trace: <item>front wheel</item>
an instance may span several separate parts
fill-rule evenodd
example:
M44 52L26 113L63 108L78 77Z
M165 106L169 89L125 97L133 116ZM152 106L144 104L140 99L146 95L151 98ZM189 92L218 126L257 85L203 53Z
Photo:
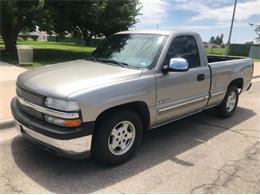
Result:
M217 114L221 117L224 118L228 118L232 116L237 107L238 102L239 98L238 88L234 85L231 85L227 90L226 94L222 102L219 106L216 107Z
M138 147L142 139L143 129L141 120L138 114L131 110L120 110L111 113L98 122L97 127L95 131L92 146L92 154L94 158L98 161L103 164L114 165L122 163L129 159L134 153Z

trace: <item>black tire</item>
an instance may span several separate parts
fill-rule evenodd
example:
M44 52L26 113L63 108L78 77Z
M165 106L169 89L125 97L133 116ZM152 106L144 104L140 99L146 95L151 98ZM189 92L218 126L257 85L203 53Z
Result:
M219 117L224 118L228 118L232 116L237 107L238 102L239 98L238 88L234 85L230 85L228 89L227 90L226 94L221 104L216 107L216 111ZM236 97L234 108L231 110L229 110L227 105L228 99L228 97L233 93L235 93Z
M94 135L93 133L92 150L91 148L92 155L99 163L107 165L117 165L122 163L126 161L131 158L132 155L134 154L141 142L143 133L143 126L140 118L138 114L135 112L131 110L126 109L124 110L120 110L112 112L111 112L101 119L98 123L95 130ZM108 140L112 131L114 127L122 121L130 121L133 125L135 129L135 138L132 145L129 150L125 153L121 155L116 155L111 152L109 148Z

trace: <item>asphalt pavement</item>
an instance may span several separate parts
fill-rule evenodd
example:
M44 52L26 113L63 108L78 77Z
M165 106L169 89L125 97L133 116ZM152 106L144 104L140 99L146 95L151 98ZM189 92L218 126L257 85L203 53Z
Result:
M231 119L221 119L217 117L212 109L145 133L141 147L133 158L125 164L114 167L105 167L98 164L92 159L74 160L55 156L40 149L21 137L17 136L15 129L12 125L5 124L0 126L0 193L260 193L260 79L256 78L250 91L245 93L240 96L238 108Z

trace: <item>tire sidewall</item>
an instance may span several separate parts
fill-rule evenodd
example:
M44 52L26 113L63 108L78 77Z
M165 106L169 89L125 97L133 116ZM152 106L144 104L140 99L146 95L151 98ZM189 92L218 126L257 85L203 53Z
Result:
M102 120L101 119L100 124L97 124L96 132L94 135L92 146L92 153L94 157L95 158L99 161L104 164L108 164L113 165L119 164L129 159L133 154L136 150L140 144L142 139L143 131L142 123L140 117L134 111L130 110L122 110L115 112L108 115ZM134 125L135 129L135 138L134 142L129 150L125 153L121 155L115 155L109 150L108 141L111 132L116 125L123 121L129 121Z
M236 110L239 98L238 88L236 86L232 85L228 88L228 89L226 94L223 100L218 109L219 115L222 117L227 118L232 116L235 111ZM227 108L227 104L228 98L233 91L236 95L236 100L235 105L232 111L229 112Z

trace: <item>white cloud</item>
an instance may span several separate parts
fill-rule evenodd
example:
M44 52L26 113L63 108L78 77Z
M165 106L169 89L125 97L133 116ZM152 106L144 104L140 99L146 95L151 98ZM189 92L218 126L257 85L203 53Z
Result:
M141 0L142 8L141 12L142 14L139 18L140 22L146 24L159 24L164 17L166 16L167 2L164 0Z
M143 5L141 12L143 15L139 17L140 21L137 25L137 29L155 29L157 24L159 24L159 29L164 30L173 30L177 29L188 30L200 32L205 40L208 40L212 34L224 33L226 38L228 37L233 9L234 0L140 0ZM260 0L238 0L235 18L234 28L233 35L238 42L244 42L248 40L252 40L256 36L253 28L249 27L248 23L254 23L256 24L260 22ZM178 22L179 19L178 16L182 22ZM242 32L239 32L241 28ZM181 13L180 16L177 14Z
M190 1L186 1L182 3L178 4L177 3L176 9L190 11L195 13L195 14L191 19L191 21L196 21L201 20L212 19L217 21L217 24L225 24L231 20L233 9L233 5L228 4L230 5L223 4L221 2L221 0L216 1L210 4L210 2L208 1L203 1L199 0L199 1L192 0ZM260 0L252 0L254 1L239 2L238 1L237 6L235 18L236 22L244 22L250 18L251 16L258 15L260 16ZM214 7L217 5L218 3L218 7ZM225 6L220 6L221 4L224 5Z
M230 28L230 23L228 23L226 24L209 25L194 25L178 26L172 26L166 29L169 30L179 29L186 30L204 30L217 29L221 29ZM239 27L248 26L248 23L241 23L237 24L234 24L234 27Z

